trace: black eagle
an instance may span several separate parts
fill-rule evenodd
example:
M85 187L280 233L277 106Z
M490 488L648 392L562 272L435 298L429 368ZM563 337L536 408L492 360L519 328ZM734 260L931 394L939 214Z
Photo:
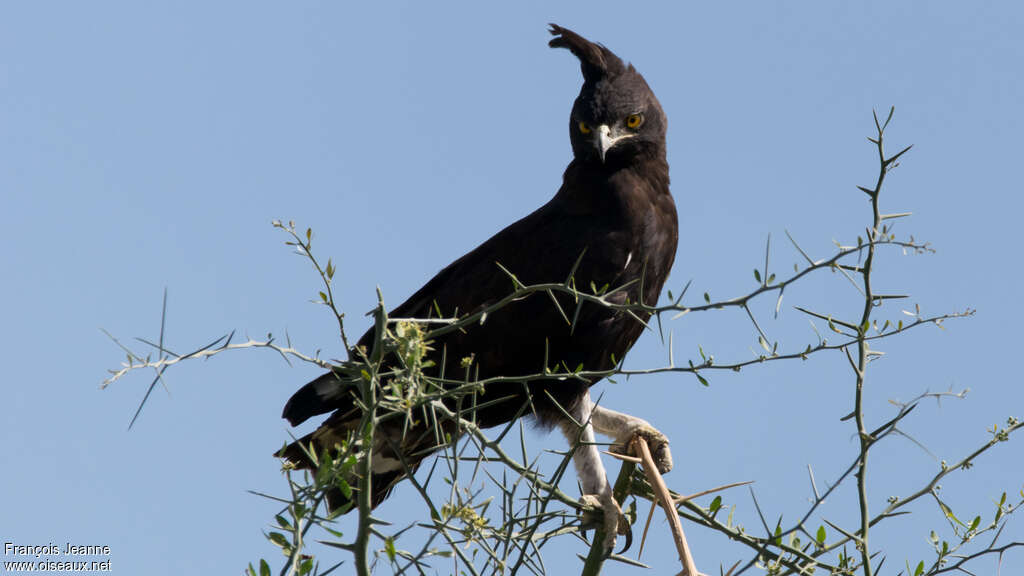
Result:
M425 318L441 314L471 314L511 294L512 285L505 268L526 285L564 281L571 273L577 287L626 287L610 296L617 303L656 303L675 258L678 232L677 210L670 192L665 140L667 120L661 106L642 76L603 45L593 43L565 28L552 24L550 47L568 48L580 61L584 82L570 114L569 129L574 157L564 172L562 186L551 200L443 269L407 300L389 313L394 317ZM534 293L492 313L483 324L445 334L432 342L430 376L464 374L463 358L472 357L475 377L537 375L545 366L609 370L620 361L645 329L646 314L631 314L590 303L582 305L571 324L562 311L577 309L569 295L560 295L562 312L545 293ZM573 456L585 498L595 498L604 511L611 547L621 513L615 503L594 440L594 430L624 445L637 433L652 439L662 472L672 468L667 439L645 421L593 404L588 391L593 382L545 379L522 383L500 383L485 391L488 398L509 397L507 401L485 406L475 413L476 422L486 428L514 420L530 397L540 425L559 426L571 441L584 440ZM349 382L332 371L303 386L286 404L282 415L294 426L315 415L334 412L318 429L278 453L299 468L313 467L306 451L329 450L361 417ZM376 433L389 441L374 442L372 505L379 504L405 472L392 450L399 445L408 466L416 467L436 444L434 433L420 433L413 442L402 424L383 425ZM329 505L335 509L349 502L337 489L328 495ZM372 346L373 330L362 336L359 345ZM564 416L565 412L586 425L582 430Z

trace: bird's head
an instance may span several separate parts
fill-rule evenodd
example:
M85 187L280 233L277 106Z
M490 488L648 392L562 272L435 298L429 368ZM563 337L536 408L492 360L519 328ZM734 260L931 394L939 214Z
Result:
M628 160L642 154L665 154L666 117L657 99L641 75L604 46L589 41L568 29L551 24L551 34L555 36L548 45L568 49L580 60L584 83L574 104L570 118L570 137L575 157L579 160L590 160L606 164L612 161Z

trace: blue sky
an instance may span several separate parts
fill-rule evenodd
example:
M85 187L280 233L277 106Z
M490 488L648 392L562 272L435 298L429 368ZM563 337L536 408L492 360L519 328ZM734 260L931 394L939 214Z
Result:
M394 306L447 263L550 198L570 157L566 118L581 81L574 57L547 48L546 22L558 22L610 47L644 74L669 116L669 160L681 224L680 246L669 287L722 298L751 291L769 234L779 276L801 259L784 238L786 229L816 258L861 234L870 212L856 185L875 181L871 111L897 107L888 141L915 147L889 179L883 210L915 212L896 231L934 243L934 256L882 255L875 282L885 291L910 293L926 314L977 308L977 316L889 341L868 376L868 419L877 425L895 414L889 399L907 400L924 391L972 389L966 400L925 403L904 426L934 457L902 439L880 446L870 465L875 509L986 440L986 428L1024 414L1024 394L1018 374L1022 271L1015 236L1020 230L1024 11L1008 3L681 3L643 6L606 3L522 3L506 8L480 5L284 3L4 3L0 10L0 214L4 282L0 282L4 471L0 476L0 539L28 545L73 542L110 545L118 574L238 573L250 560L278 557L260 533L277 509L246 490L280 493L284 486L271 452L289 436L279 411L291 392L319 372L311 366L290 367L269 351L240 352L172 369L131 432L126 429L150 376L128 378L101 392L97 386L124 356L98 329L123 337L157 337L163 288L169 291L167 345L182 352L231 330L254 337L288 332L295 346L333 358L343 354L330 313L309 302L319 288L316 276L269 224L276 217L314 228L316 251L338 264L336 289L354 337L366 328L377 285ZM804 509L809 492L806 465L813 465L819 484L836 476L855 451L852 423L838 421L852 406L852 379L843 357L836 355L713 376L707 389L687 375L664 375L596 386L607 405L644 417L670 436L677 466L666 481L681 493L739 480L754 480L768 518ZM1024 486L1024 455L1018 438L979 460L972 470L943 482L943 496L963 516L990 518L1001 491L1016 495ZM772 300L755 308L768 334L798 349L815 337L793 304L853 316L858 294L842 278L826 273L787 292L780 319L771 319ZM699 344L722 361L750 357L757 338L743 314L724 312L672 322L677 358L696 357ZM946 526L932 501L872 534L894 567L930 557L927 531ZM711 573L746 554L713 533L689 526L699 569ZM663 365L668 355L656 335L641 338L626 362L633 369ZM671 539L659 528L643 556L660 574L676 568ZM398 520L422 516L412 490L399 488L380 515ZM581 547L568 541L547 559L552 573L573 573ZM746 491L726 496L750 530L759 524ZM828 519L848 522L854 508L848 489L829 502ZM1024 571L1024 551L1003 558L1003 575ZM562 446L560 437L530 432L533 447ZM1008 525L1003 538L1024 540L1024 519ZM886 305L879 317L899 319L906 305ZM977 573L995 573L995 560L986 560Z

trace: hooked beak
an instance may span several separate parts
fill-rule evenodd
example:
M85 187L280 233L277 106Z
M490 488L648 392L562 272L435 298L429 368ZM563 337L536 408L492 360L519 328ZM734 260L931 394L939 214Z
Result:
M632 136L632 133L613 133L611 128L605 124L601 124L595 131L594 145L597 150L601 162L604 163L608 151L618 142Z

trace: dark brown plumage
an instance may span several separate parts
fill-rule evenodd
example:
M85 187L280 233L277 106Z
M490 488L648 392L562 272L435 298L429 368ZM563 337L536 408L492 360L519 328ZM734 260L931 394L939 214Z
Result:
M576 286L585 291L592 286L629 286L612 297L618 302L655 304L675 258L677 239L677 216L669 185L665 146L666 116L641 75L606 48L553 24L551 46L569 48L579 59L585 81L570 115L570 138L575 157L565 170L562 186L550 201L447 266L389 315L396 317L430 318L439 309L444 315L472 313L510 294L513 286L499 263L525 284L565 281L579 259L574 277ZM441 350L445 350L445 375L465 375L461 360L471 354L478 377L536 375L546 366L583 366L588 370L607 370L621 360L645 328L634 316L585 303L571 327L547 295L538 292L491 314L484 324L442 336L432 343L434 360L441 365ZM295 426L314 415L335 412L318 430L299 441L318 450L331 447L336 431L351 426L360 419L345 382L330 372L301 388L286 404L283 415ZM542 380L528 383L540 422L551 426L563 417L544 391L567 410L580 402L592 382ZM487 388L486 397L513 396L509 401L483 408L475 414L477 422L486 427L507 423L519 413L526 397L522 384L508 383ZM383 466L374 476L374 505L380 502L403 473ZM301 449L294 443L282 455L300 466L310 466ZM561 307L571 315L576 306L568 295L560 295ZM434 436L426 433L414 449L429 448ZM373 337L372 330L362 336L359 345L370 346ZM345 503L338 492L331 497L333 507ZM415 465L425 456L421 453L408 463Z

